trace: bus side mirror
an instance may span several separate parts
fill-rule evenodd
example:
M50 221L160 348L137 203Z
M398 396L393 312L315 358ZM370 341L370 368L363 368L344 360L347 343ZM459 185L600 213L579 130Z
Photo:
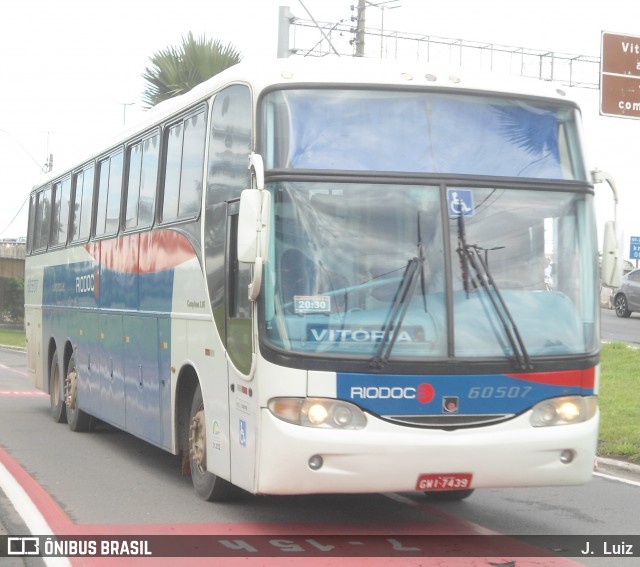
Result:
M240 262L253 263L258 255L258 234L262 196L260 191L253 189L242 190L240 202L238 221L237 248L237 257Z
M258 296L260 291L262 278L262 267L267 258L268 246L268 231L271 203L271 195L268 191L253 189L242 190L238 218L237 249L237 259L241 262L254 264L253 279L249 287L249 297L253 302Z
M261 154L251 153L249 157L248 169L250 170L254 188L242 191L240 201L237 242L237 257L240 262L254 263L259 256L266 260L267 244L266 231L270 210L270 194L264 191L264 166Z
M619 251L620 249L618 241L617 226L615 222L608 220L605 224L601 268L601 275L602 285L609 287L616 288L620 286L622 274L622 258Z

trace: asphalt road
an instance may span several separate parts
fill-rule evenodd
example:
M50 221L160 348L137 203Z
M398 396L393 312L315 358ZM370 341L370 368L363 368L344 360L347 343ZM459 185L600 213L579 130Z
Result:
M179 462L174 457L131 436L107 427L100 427L94 434L75 434L62 424L54 424L49 415L47 397L34 392L26 377L24 354L0 350L0 391L19 392L0 395L0 444L64 513L66 529L82 533L105 529L118 534L142 528L167 535L178 533L245 533L254 529L266 533L299 533L294 529L330 529L336 534L360 529L372 533L468 533L599 535L637 533L637 511L640 507L640 476L637 469L626 473L627 482L618 482L619 470L603 467L589 484L581 487L479 490L466 501L455 503L428 503L418 494L331 495L296 497L254 497L232 504L210 504L197 499L188 478L180 476ZM602 326L604 340L634 339L634 328L640 329L640 317L619 320L613 312L603 311ZM22 518L0 490L0 534L28 534ZM597 567L640 564L640 557L612 561L606 558L579 558L575 564ZM0 559L2 567L35 567L43 564L41 559ZM466 566L472 563L434 563L429 560L398 564L391 560L389 564ZM326 565L310 559L307 565ZM515 565L532 565L525 559ZM260 565L278 565L265 560ZM505 466L509 466L509 456L505 454ZM384 563L368 560L367 565Z
M601 309L601 340L609 342L618 341L627 343L632 346L640 346L640 313L632 313L631 318L621 318L617 317L614 310Z

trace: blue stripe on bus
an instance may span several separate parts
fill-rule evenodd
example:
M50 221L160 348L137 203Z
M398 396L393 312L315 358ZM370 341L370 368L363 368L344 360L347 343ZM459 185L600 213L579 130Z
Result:
M125 273L108 269L89 261L45 268L43 282L43 306L65 306L79 308L102 308L169 313L172 309L174 269L151 273Z
M452 413L463 415L518 414L528 409L538 402L548 398L567 395L593 395L593 380L588 377L593 374L582 371L564 372L564 380L551 381L545 378L540 382L536 382L535 373L531 374L529 380L524 380L521 375L513 376L498 374L458 375L381 375L346 373L337 373L337 398L351 402L378 415L441 415Z

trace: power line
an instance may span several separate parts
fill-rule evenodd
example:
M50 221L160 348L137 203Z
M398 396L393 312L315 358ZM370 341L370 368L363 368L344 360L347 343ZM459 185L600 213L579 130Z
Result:
M29 194L27 196L23 202L19 209L12 219L5 228L1 231L0 232L0 236L4 234L11 226L15 221L21 212L27 202L29 198Z
M47 162L42 166L37 160L20 141L20 140L7 130L0 128L0 131L10 137L12 141L16 143L20 148L34 163L37 166L41 173L47 173L52 170L53 162L53 154L48 154ZM27 195L17 212L5 228L0 231L0 236L2 235L10 228L22 211L29 198L29 195Z
M6 130L0 128L0 132L1 132L9 136L24 152L36 165L42 173L47 173L51 170L53 158L50 154L47 161L42 167L40 164L19 140L10 132Z
M294 46L291 50L295 54L323 56L329 53L324 42L313 39L317 29L330 30L323 33L333 50L343 55L353 55L353 45L356 44L356 56L366 56L365 43L367 38L377 38L381 57L386 53L389 59L412 59L434 63L461 66L472 66L479 69L561 83L567 86L598 89L599 85L600 57L565 53L514 46L398 31L392 31L381 28L366 28L359 14L351 19L356 22L356 26L342 21L335 23L312 21L292 17L289 24L301 33L294 33ZM303 42L314 47L308 48L302 47ZM358 7L365 3L361 0Z

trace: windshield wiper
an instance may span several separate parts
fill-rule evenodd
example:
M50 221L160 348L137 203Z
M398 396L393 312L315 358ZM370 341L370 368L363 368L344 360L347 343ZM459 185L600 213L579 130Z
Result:
M420 272L419 268L423 262L423 259L416 257L409 260L394 299L389 319L383 328L383 334L375 355L371 361L369 366L379 369L383 368L389 358L408 308L417 283L417 276Z
M478 245L468 244L466 240L463 212L458 215L458 247L457 251L461 262L463 285L468 298L471 284L478 285L484 289L496 314L502 325L506 336L512 349L515 362L520 370L532 370L532 363L516 323L508 308L506 303L492 276L487 263L483 259ZM478 280L477 284L469 279L469 264L473 269Z
M389 359L408 309L418 281L418 274L420 274L421 286L425 312L427 312L424 266L425 262L424 247L420 219L420 213L418 212L417 222L418 242L418 256L409 260L395 296L388 321L383 328L383 334L375 355L371 361L370 366L377 369L382 369Z

